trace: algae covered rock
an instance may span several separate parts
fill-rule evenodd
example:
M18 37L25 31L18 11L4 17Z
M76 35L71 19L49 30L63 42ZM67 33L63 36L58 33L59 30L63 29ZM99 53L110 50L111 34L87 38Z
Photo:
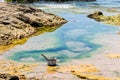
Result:
M120 14L116 15L108 16L103 15L103 13L99 11L88 15L87 17L94 19L97 21L101 22L112 25L119 26L120 26Z
M39 29L43 27L43 26L46 27L52 28L54 27L56 28L67 22L65 19L50 13L47 13L39 9L37 9L27 6L20 4L16 4L0 2L0 45L7 45L12 43L12 40L16 39L20 39L31 35L39 31Z
M103 13L99 11L92 14L89 14L88 17L91 18L92 18L98 21L101 21L100 17L103 16Z
M97 12L96 12L92 14L88 15L88 17L93 18L94 17L101 16L102 15L103 17L103 13L99 11Z

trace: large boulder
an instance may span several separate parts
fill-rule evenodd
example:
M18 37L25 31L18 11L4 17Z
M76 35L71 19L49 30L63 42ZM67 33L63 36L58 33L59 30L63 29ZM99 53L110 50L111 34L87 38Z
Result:
M43 11L39 9L37 9L23 5L19 4L15 4L7 3L0 2L0 45L2 45L11 44L13 39L19 39L23 38L27 36L29 36L35 33L40 29L37 28L40 28L44 26L45 27L50 27L52 28L54 26L59 26L67 22L65 19L50 13L46 13Z

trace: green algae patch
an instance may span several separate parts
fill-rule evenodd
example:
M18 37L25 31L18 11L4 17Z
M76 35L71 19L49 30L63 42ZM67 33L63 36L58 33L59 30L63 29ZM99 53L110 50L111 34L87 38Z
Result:
M92 14L89 14L88 17L91 18L95 19L97 21L101 22L112 25L119 26L120 26L120 14L111 16L106 16L101 12L99 11Z
M37 36L46 32L52 32L60 27L61 26L51 26L53 27L46 26L42 26L44 27L35 28L36 32L33 34L24 38L20 39L16 39L12 40L12 43L8 45L1 45L0 48L0 54L4 53L6 51L11 49L17 45L21 45L25 43L28 39L32 37Z

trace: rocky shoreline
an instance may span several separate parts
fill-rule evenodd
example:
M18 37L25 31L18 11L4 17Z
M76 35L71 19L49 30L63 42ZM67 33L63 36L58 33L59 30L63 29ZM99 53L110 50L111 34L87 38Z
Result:
M56 28L67 22L65 19L50 13L47 13L39 9L37 9L30 7L20 4L5 3L1 2L0 3L0 45L7 45L12 44L12 41L17 39L21 39L36 33L40 30L40 28L44 27L48 27L50 28L54 27Z
M99 11L88 15L88 17L96 20L97 21L101 22L112 25L119 26L120 26L120 14L111 16L106 16L101 12Z
M118 58L114 58L112 59L104 56L103 58L94 58L90 59L74 60L70 62L62 63L61 65L59 62L59 66L48 66L44 63L40 62L41 63L23 63L10 61L4 60L0 60L0 64L2 64L2 66L0 66L0 80L2 79L3 80L120 80L119 73L119 63L120 59ZM108 72L108 71L110 67L114 69ZM105 62L104 60L111 61L109 62ZM114 70L118 70L118 73L115 72ZM118 63L115 63L116 62ZM116 67L118 68L115 68Z

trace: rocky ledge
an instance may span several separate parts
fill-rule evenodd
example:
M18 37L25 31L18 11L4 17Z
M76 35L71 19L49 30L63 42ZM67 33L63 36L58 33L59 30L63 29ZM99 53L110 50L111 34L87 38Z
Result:
M67 22L65 19L50 13L47 13L39 9L37 9L30 7L20 4L5 3L1 2L0 3L0 45L7 45L12 43L12 40L19 39L29 36L39 31L40 28L45 27L50 28L54 27L58 27Z
M89 15L88 16L88 17L96 20L96 21L103 22L107 24L115 25L116 26L120 26L120 14L112 16L105 16L102 12L98 11L98 12L93 13Z

